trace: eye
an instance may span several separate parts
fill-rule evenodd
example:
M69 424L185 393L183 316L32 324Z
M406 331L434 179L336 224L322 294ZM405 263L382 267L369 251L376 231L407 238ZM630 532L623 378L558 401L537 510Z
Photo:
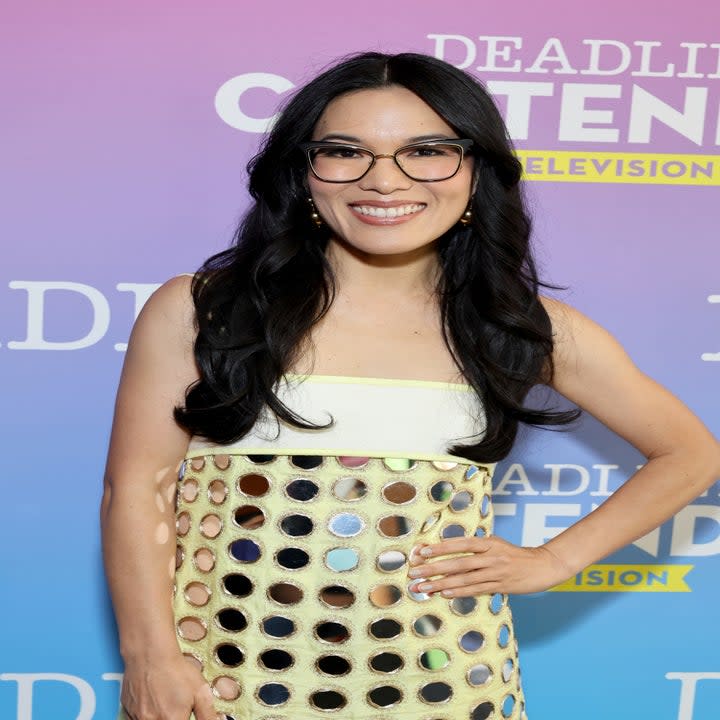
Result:
M362 152L357 149L350 146L330 146L316 149L314 157L320 159L325 158L348 159L355 159L361 157Z
M445 157L451 155L457 155L457 146L439 145L430 145L416 146L408 151L416 157Z

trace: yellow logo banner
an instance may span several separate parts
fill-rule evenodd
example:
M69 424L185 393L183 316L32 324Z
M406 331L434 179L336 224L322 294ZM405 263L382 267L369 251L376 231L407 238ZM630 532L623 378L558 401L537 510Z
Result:
M720 186L720 155L636 153L592 151L516 150L516 154L523 164L523 179L533 181L652 184Z
M590 566L567 581L550 589L555 592L692 592L684 578L694 566L690 565L662 564L597 564Z

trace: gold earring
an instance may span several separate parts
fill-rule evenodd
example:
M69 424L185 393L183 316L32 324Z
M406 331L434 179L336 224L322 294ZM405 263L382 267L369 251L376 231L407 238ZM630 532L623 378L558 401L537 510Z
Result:
M472 217L471 203L469 203L466 210L459 220L460 224L467 225L471 223Z
M308 197L308 201L310 205L311 212L310 213L310 218L317 228L321 227L323 224L322 218L320 216L314 204L312 197Z

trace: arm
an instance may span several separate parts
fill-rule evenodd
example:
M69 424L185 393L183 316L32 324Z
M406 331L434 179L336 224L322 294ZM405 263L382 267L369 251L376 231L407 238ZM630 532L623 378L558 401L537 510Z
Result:
M119 386L104 485L101 512L104 563L119 630L121 652L126 666L121 701L134 720L187 720L194 706L198 720L214 719L210 690L194 666L182 657L175 636L172 608L175 549L175 495L177 472L190 438L173 420L173 407L183 402L186 387L198 377L193 357L193 308L188 277L178 277L163 285L147 302L133 329Z
M552 322L555 338L553 387L633 445L648 458L647 463L598 508L539 548L520 548L499 538L456 538L422 548L415 560L459 552L473 553L460 558L434 560L432 571L425 567L410 576L445 574L445 578L432 583L431 591L457 596L493 592L524 593L545 590L571 577L585 567L633 541L659 525L710 486L720 474L720 446L697 417L673 395L638 370L614 338L584 315L557 301L543 299Z
M637 448L647 459L647 463L596 510L547 543L545 547L558 557L574 573L633 541L661 524L709 487L720 475L720 446L699 419L674 396L639 370L612 336L582 314L557 301L545 300L556 335L554 388L594 416Z

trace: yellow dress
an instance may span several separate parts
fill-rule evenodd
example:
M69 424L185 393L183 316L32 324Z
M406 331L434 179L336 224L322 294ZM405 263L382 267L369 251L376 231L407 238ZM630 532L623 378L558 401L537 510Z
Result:
M326 422L328 410L336 422L326 431L299 431L266 417L237 444L220 446L195 439L180 474L177 513L177 564L174 608L180 649L199 664L216 697L216 708L233 720L309 720L332 716L346 720L443 720L526 719L514 633L506 596L500 594L450 599L411 591L407 558L422 545L455 536L492 533L491 468L448 455L445 448L455 439L473 434L482 423L467 386L314 376L286 383L284 401L306 418Z

